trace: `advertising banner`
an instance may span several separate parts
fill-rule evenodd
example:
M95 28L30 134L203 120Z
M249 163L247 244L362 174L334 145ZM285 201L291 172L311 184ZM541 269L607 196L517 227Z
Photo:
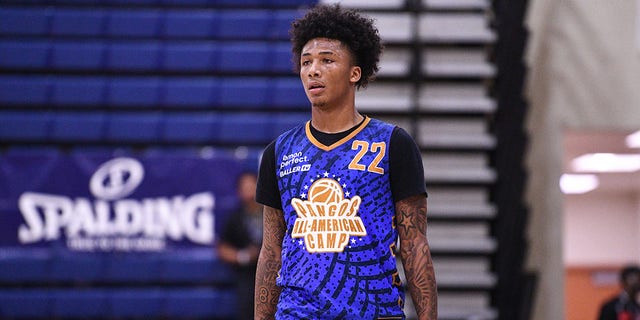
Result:
M65 153L55 150L48 152L10 152L0 155L0 248L53 248L78 252L161 252L172 249L201 248L213 246L228 214L236 204L235 180L242 169L241 162L229 155L202 157L194 153L148 153L141 155L122 153L115 155L111 152L77 152Z

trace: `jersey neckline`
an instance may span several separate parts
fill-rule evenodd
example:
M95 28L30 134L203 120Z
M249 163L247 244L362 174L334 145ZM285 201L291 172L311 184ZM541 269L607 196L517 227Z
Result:
M355 130L346 136L332 144L328 146L323 144L314 137L311 131L311 120L307 121L305 127L305 132L307 137L310 142L318 148L325 151L330 151L343 144L347 141L351 139L365 128L369 122L370 122L371 118L365 116L365 118Z

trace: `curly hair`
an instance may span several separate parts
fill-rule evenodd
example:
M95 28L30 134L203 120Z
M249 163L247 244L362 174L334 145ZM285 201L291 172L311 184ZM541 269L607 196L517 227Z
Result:
M308 41L317 38L326 38L340 41L348 48L354 60L355 64L361 68L361 78L356 84L357 89L366 87L369 82L375 80L375 74L379 69L378 64L383 48L378 31L374 25L374 20L363 16L354 10L344 9L337 4L333 5L319 5L307 12L305 16L294 21L289 32L291 36L293 60L297 72L301 69L300 60L302 50Z
M627 265L621 270L620 275L620 282L624 284L625 283L626 283L628 278L629 278L633 275L640 275L640 266L636 265Z

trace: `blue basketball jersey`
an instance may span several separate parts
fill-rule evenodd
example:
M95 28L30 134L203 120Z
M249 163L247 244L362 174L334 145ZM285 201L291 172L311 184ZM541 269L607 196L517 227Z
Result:
M397 238L394 215L395 211L389 180L389 143L394 126L367 117L360 126L346 137L330 146L321 145L310 133L310 121L282 134L276 141L275 149L277 178L287 230L282 243L282 266L276 283L282 288L275 319L404 319L403 309L404 293L397 269L394 251Z

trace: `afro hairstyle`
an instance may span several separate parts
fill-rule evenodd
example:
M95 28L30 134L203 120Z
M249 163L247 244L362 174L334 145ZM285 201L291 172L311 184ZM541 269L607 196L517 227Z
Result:
M300 60L303 47L311 40L317 38L325 38L339 41L348 48L354 60L356 66L360 66L362 75L360 79L356 84L356 88L366 88L367 84L375 79L375 74L379 69L378 65L380 56L383 50L383 46L377 29L374 25L374 20L363 16L354 10L344 9L337 4L332 5L318 5L307 12L305 16L294 21L289 32L291 37L293 57L293 61L297 72L301 69Z

